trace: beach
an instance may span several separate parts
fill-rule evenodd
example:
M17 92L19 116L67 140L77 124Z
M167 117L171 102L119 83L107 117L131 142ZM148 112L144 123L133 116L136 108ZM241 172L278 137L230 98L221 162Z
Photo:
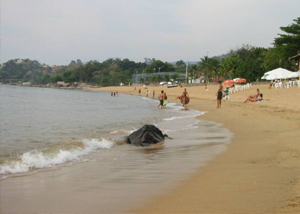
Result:
M282 89L278 90L268 89L269 85L254 85L251 89L230 95L230 100L223 100L221 109L216 109L216 96L217 86L209 86L206 92L203 86L186 88L192 101L187 105L190 108L208 112L200 118L202 119L219 122L235 134L226 151L218 156L203 167L199 168L198 172L189 178L179 182L174 188L150 199L147 204L127 212L142 213L274 213L278 212L295 213L300 213L300 172L299 168L300 160L300 147L299 143L300 135L300 97L299 88ZM170 102L180 102L174 98L182 94L183 88L149 87L150 96L155 89L157 97L160 90L166 90ZM247 96L255 93L256 88L260 88L266 101L255 103L243 103ZM109 87L92 90L111 91L116 91L120 93L137 94L137 91L133 91L133 87ZM141 95L146 95L143 88Z
M300 101L299 88L281 89L268 89L269 85L255 85L246 91L230 94L230 100L223 100L221 109L216 109L216 99L217 85L209 85L207 92L203 86L186 87L191 99L185 112L179 105L179 100L175 98L182 93L184 88L172 88L148 86L149 98L145 98L146 90L140 86L142 95L138 98L138 88L135 92L133 87L115 87L91 88L86 91L77 91L31 88L26 88L27 93L42 96L46 93L53 95L61 94L59 100L53 99L62 102L58 111L64 113L61 109L64 102L66 109L75 104L76 108L72 110L74 114L79 114L88 119L86 125L80 120L73 122L80 127L69 127L72 132L67 132L66 139L72 136L95 138L99 139L82 140L81 146L88 145L85 149L66 154L68 158L55 165L52 160L32 154L31 158L39 168L41 160L46 161L43 168L31 169L25 174L8 175L7 179L0 180L0 213L209 213L300 213L300 207L300 153L299 138L300 116L299 107ZM166 139L163 148L145 149L124 144L118 145L110 137L117 137L119 132L129 134L133 125L137 127L147 122L156 124L165 131L171 128L175 130L183 125L189 129L167 133L174 139ZM105 109L100 110L103 100L118 112L127 112L125 119L137 119L128 124L120 122L121 115L114 113L115 122L107 128L107 122L113 122L111 115L103 122L101 127L99 122ZM168 96L169 103L167 108L157 109L158 99L151 99L153 90L159 95L160 90L165 90ZM247 96L254 93L258 87L267 101L255 103L243 103ZM68 149L64 145L77 146L78 141L58 143L58 149ZM143 121L135 113L139 108L144 111ZM60 129L67 131L68 123L60 123ZM120 97L112 97L109 92L118 91ZM58 115L68 121L74 117L69 111L70 117ZM107 129L106 134L109 138L99 138L104 134L103 127ZM181 120L195 125L194 129L187 124L181 124ZM13 88L15 94L17 89L22 95L24 88ZM73 95L73 100L63 101ZM45 105L41 105L40 109L45 109ZM82 114L84 110L90 114ZM50 122L51 127L56 123ZM77 135L72 134L75 130Z

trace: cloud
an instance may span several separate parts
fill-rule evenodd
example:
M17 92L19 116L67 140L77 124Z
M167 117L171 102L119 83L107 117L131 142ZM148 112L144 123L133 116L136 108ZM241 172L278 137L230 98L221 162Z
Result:
M1 7L1 62L14 58L29 58L52 64L67 64L73 59L80 59L86 61L95 59L101 61L111 57L127 58L141 62L146 57L152 57L166 61L174 61L179 59L190 60L197 60L205 55L208 49L211 55L219 55L244 44L268 47L279 32L279 27L291 24L293 19L297 17L300 4L299 0L290 0L286 2L278 0L228 0L224 1L214 0L131 0L33 0L3 0Z

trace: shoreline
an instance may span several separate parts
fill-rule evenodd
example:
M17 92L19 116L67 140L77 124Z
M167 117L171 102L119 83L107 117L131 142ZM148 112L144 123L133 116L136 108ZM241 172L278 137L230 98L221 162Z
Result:
M300 211L300 171L298 167L300 163L300 147L298 143L300 136L299 129L300 125L299 108L300 95L299 88L276 90L268 90L268 85L259 85L268 101L257 103L242 103L247 96L255 92L255 86L249 90L230 95L231 100L222 102L222 109L216 109L216 103L214 95L216 87L210 86L209 91L205 92L204 87L186 87L192 100L188 107L198 110L209 112L198 118L221 123L232 132L234 136L226 151L215 158L188 179L177 184L175 188L161 195L153 197L148 204L127 212L144 213L187 213L191 212L202 213L263 213L286 212L293 213ZM150 91L154 90L165 90L171 102L175 102L176 95L180 95L183 88L168 89L164 87L148 87ZM114 91L129 94L137 94L132 87L111 87L91 90Z

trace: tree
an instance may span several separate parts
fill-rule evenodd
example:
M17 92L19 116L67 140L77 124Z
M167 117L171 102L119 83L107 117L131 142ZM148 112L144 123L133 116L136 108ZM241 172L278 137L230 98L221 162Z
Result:
M25 77L28 72L31 72L31 74L37 74L41 75L42 71L42 66L39 62L35 60L25 59L13 59L15 60L10 60L3 64L2 69L1 69L4 74L7 78L12 78L21 79ZM28 75L27 75L28 77L30 76ZM27 79L30 80L32 79Z
M297 17L299 18L292 20L295 22L294 23L288 26L284 27L281 27L279 28L287 34L277 34L280 36L274 40L275 48L279 47L283 47L282 51L284 51L286 56L292 56L298 54L296 53L300 53L300 17Z
M156 60L154 59L152 63L145 68L145 73L149 73L166 72L170 72L174 71L174 69L173 65L167 62L165 62L165 63L160 60Z
M176 62L176 66L178 67L181 66L185 66L185 62L182 60L180 60Z
M201 71L207 75L204 75L208 78L212 77L216 75L219 68L219 63L220 63L218 59L214 58L209 58L206 56L203 58L201 58L199 64L198 62L198 66L200 70Z
M59 81L62 81L63 79L60 75L56 74L50 77L50 81L53 83L55 83Z
M277 34L280 36L274 39L274 47L277 51L276 55L280 57L282 61L278 64L284 65L284 67L289 69L293 69L293 65L294 66L292 62L288 61L288 58L297 54L300 53L300 17L299 17L295 19L294 19L292 24L285 27L280 27L280 29L286 34Z
M164 75L164 80L168 82L169 80L170 82L170 76L167 74Z
M178 77L178 74L176 73L171 76L171 78L174 80L172 81L176 81Z

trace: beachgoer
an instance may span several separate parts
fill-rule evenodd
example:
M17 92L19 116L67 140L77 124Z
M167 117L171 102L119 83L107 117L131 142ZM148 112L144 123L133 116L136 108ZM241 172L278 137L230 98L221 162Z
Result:
M149 91L147 89L146 93L146 97L148 97Z
M116 95L114 91L113 94L114 98Z
M257 90L255 94L251 95L249 95L247 99L256 99L260 94L260 90L258 87Z
M271 81L269 87L269 89L271 89L273 85L273 81Z
M208 91L207 83L205 83L205 91Z
M118 97L118 92L116 92L116 96Z
M257 98L248 98L243 102L245 103L250 102L254 102L263 101L263 94L262 93L260 94L259 95Z
M161 93L158 98L159 99L159 103L158 107L163 107L164 96L164 92L162 89Z
M141 93L141 89L139 89L138 93L139 91L139 96Z
M166 92L164 92L164 96L163 100L164 98L163 105L164 106L166 106L168 102L167 98L168 100L168 98L166 94Z
M221 81L219 81L219 86L218 90L216 94L217 98L217 108L220 108L221 106L221 101L223 97L223 86Z
M111 96L113 96L113 92L111 92Z
M164 100L167 100L167 96L165 91L164 94Z
M225 92L224 90L225 96L225 100L229 100L229 88L227 86Z
M184 102L182 103L183 105L184 108L186 104L186 98L189 98L189 95L186 89L187 88L185 88L180 98L181 100L184 99Z
M154 100L155 96L155 90L153 90L153 97L152 97Z

